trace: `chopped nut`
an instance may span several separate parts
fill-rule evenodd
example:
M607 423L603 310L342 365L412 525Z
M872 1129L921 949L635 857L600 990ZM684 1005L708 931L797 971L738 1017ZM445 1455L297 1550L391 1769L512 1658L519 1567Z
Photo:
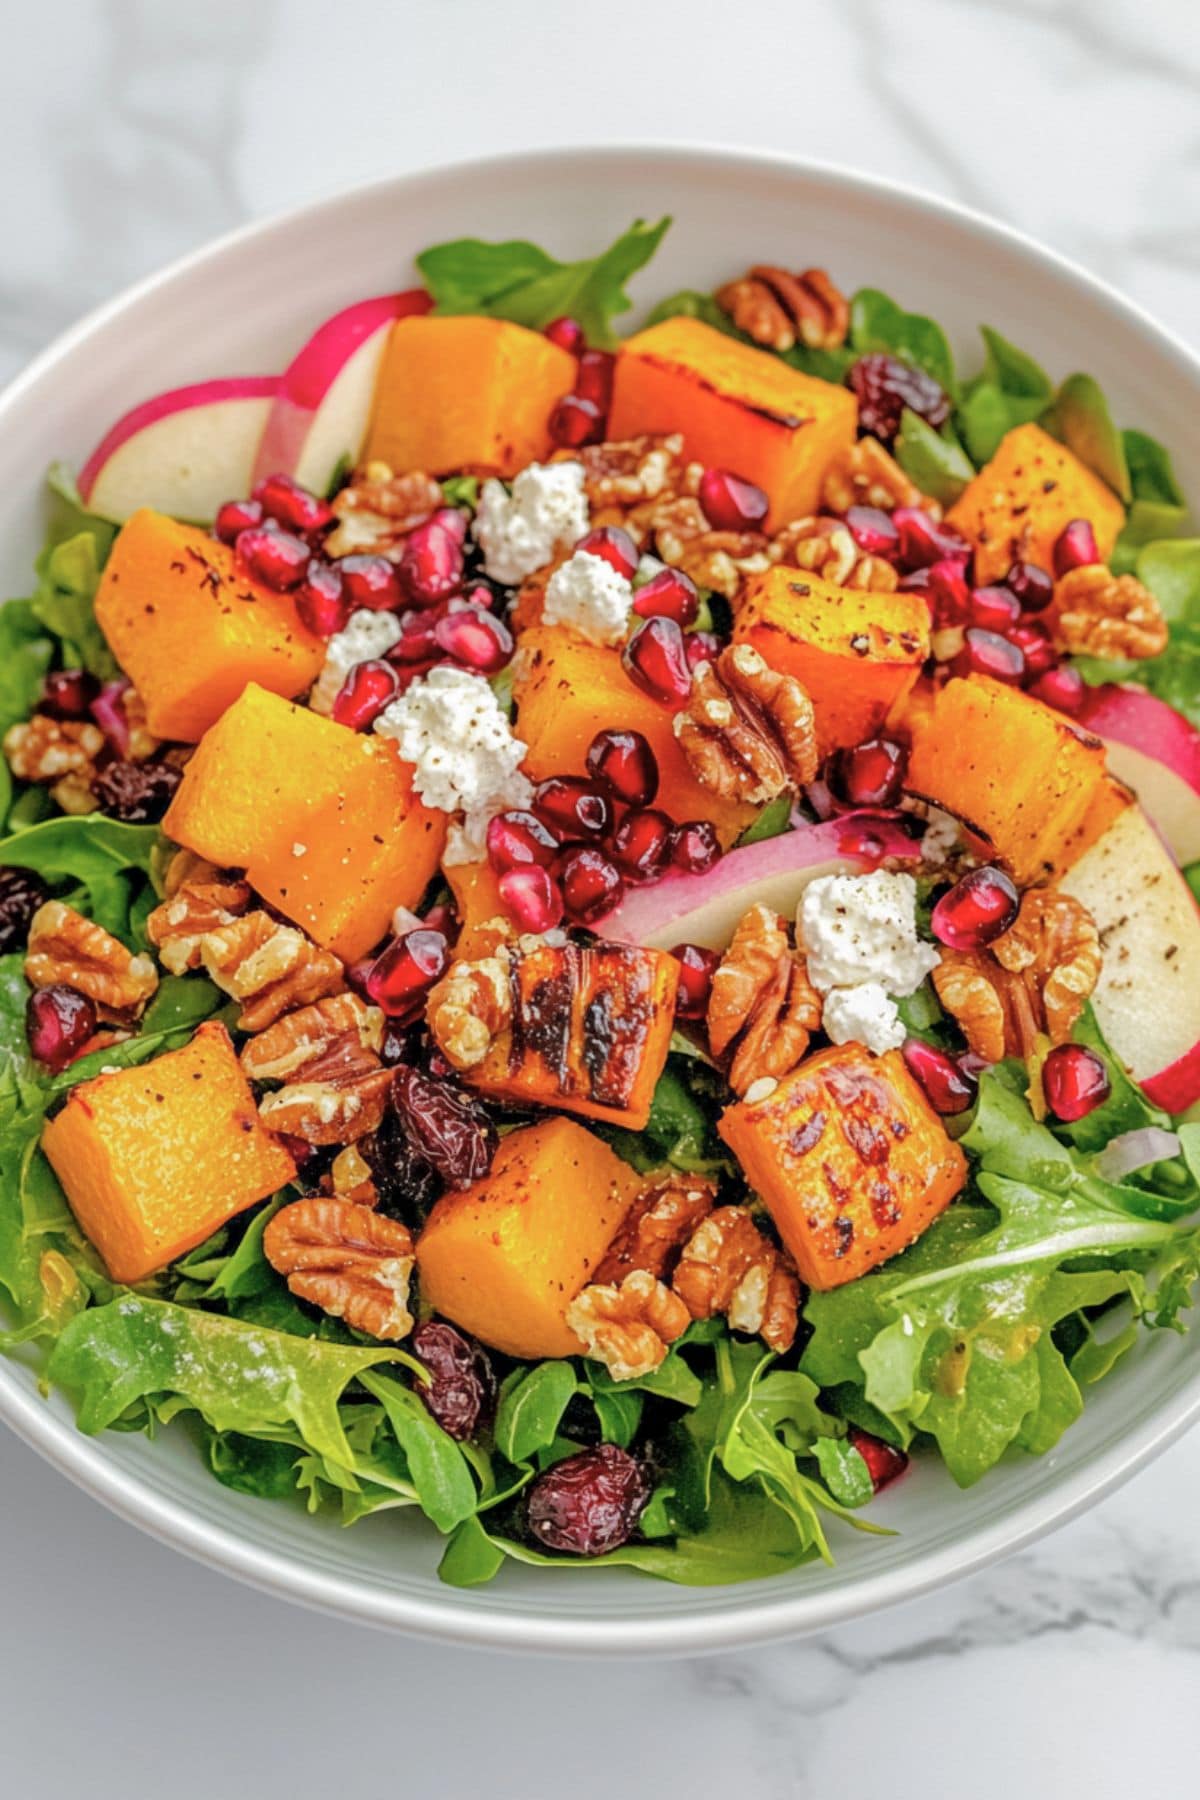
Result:
M329 1174L330 1189L334 1197L371 1207L378 1203L378 1194L372 1170L356 1144L350 1144L340 1151L331 1164Z
M643 1271L661 1280L669 1274L680 1250L702 1218L712 1210L716 1193L715 1185L702 1179L677 1175L647 1189L638 1197L594 1274L599 1284L619 1283L633 1271Z
M723 1312L733 1330L761 1334L772 1349L786 1351L794 1340L798 1319L799 1282L784 1255L762 1234L746 1207L727 1206L716 1209L705 1219L684 1248L672 1285L694 1318L707 1318Z
M99 806L92 784L92 777L84 773L72 772L55 782L50 790L51 796L62 812L72 816L85 816L98 810Z
M284 1015L245 1046L240 1058L244 1072L254 1081L280 1081L286 1084L260 1102L259 1115L270 1130L287 1133L315 1145L346 1144L374 1130L381 1124L390 1075L379 1058L384 1022L382 1013L352 993L340 993Z
M735 325L762 346L781 352L791 350L798 341L811 348L834 349L845 342L850 316L849 303L824 270L811 268L795 275L772 265L755 265L747 275L715 291L716 303L730 315Z
M4 736L3 748L12 773L20 780L33 783L53 783L67 776L80 776L89 783L95 772L95 763L105 744L104 734L96 725L85 721L61 720L36 712L29 720L11 726Z
M263 911L253 911L206 935L201 942L201 962L212 980L243 1005L238 1024L242 1030L252 1033L262 1031L285 1013L344 989L342 963L331 953L315 946L299 930L281 925Z
M60 983L88 996L98 1005L117 1015L141 1012L158 987L158 976L150 956L132 953L101 926L59 900L46 901L38 910L31 921L24 972L28 982L37 989Z
M761 655L748 644L735 644L722 651L715 664L701 663L695 671L691 698L674 720L674 730L698 781L722 796L760 804L811 781L818 765L813 707L805 690L795 678L770 668Z
M1110 659L1145 659L1159 655L1168 643L1168 627L1159 603L1151 591L1132 574L1114 575L1102 564L1074 568L1055 582L1053 606L1046 618L1059 648L1070 653Z
M324 545L326 554L335 557L368 552L399 560L408 534L427 519L441 505L441 485L425 472L411 471L396 475L386 464L372 463L331 501L337 522Z
M495 954L475 961L457 960L428 996L426 1018L434 1040L449 1062L460 1071L473 1068L483 1061L495 1040L507 1029L513 1012L510 979L510 958L502 946Z
M190 850L177 849L167 865L163 879L164 898L170 899L184 886L190 882L205 884L224 879L224 875L210 862Z
M593 1284L586 1287L566 1309L566 1322L583 1346L586 1356L605 1365L614 1380L621 1381L646 1375L661 1365L669 1344L681 1335L690 1322L689 1311L682 1301L648 1271L635 1270L616 1285Z
M661 436L647 434L628 440L605 442L580 449L557 451L551 461L576 460L584 467L584 487L594 523L619 523L625 511L679 490L683 479L683 439L681 435Z
M738 1040L729 1071L730 1086L742 1097L762 1078L780 1078L801 1063L812 1033L821 1026L822 999L809 980L804 953L791 949L782 919L761 902L751 907L741 920L713 978L706 1021L712 1055L719 1058Z
M764 571L770 566L769 539L762 532L722 530L711 527L694 493L666 495L631 511L625 522L639 543L649 543L666 563L681 570L700 586L715 590L729 599L735 598L745 576Z
M200 966L203 940L210 933L233 922L251 904L251 890L245 881L222 879L216 870L209 870L209 878L190 880L172 890L171 895L150 913L146 922L147 937L158 952L160 961L171 973L180 974Z
M1066 1041L1098 979L1103 961L1099 933L1091 914L1075 898L1050 890L1030 890L1024 895L1015 923L987 949L972 952L945 950L932 978L940 1001L961 1027L972 1052L992 1063L1012 1054L1029 1060L1035 1050L1039 1033L1045 1032L1056 1045Z
M136 689L131 685L124 688L119 698L119 704L124 715L128 731L128 740L123 753L126 760L137 762L146 761L156 753L163 741L148 730L145 702Z
M378 1339L395 1340L406 1337L414 1322L407 1302L414 1261L412 1236L405 1226L360 1204L340 1199L308 1198L286 1205L268 1222L263 1239L264 1252L271 1266L286 1277L289 1290L352 1327Z
M772 561L810 571L839 586L858 591L891 592L898 588L899 576L895 567L884 559L861 551L849 530L841 520L820 516L813 516L793 521L771 540L768 553Z
M826 472L821 494L822 508L843 516L852 505L871 505L890 511L899 506L919 506L935 518L941 518L941 506L921 491L878 440L869 435L837 453Z

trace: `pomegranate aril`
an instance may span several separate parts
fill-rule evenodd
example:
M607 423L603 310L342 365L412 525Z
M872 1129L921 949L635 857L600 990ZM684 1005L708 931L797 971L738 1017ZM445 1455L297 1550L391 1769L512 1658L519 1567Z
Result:
M673 824L669 817L658 809L633 809L625 813L613 831L609 844L614 859L627 879L637 884L648 884L660 879L668 864L672 850Z
M605 730L596 735L587 751L586 766L594 780L611 791L616 798L633 806L648 806L656 796L659 784L659 769L652 749L644 735L632 730Z
M570 393L558 401L551 413L549 421L549 433L554 443L563 448L579 448L600 441L603 434L604 417L599 407L592 400Z
M940 897L932 911L931 930L936 940L954 950L973 950L988 944L1009 928L1016 916L1020 902L1018 890L1005 871L994 865L985 865L971 871Z
M413 1020L421 1013L427 991L444 975L449 963L449 950L446 938L441 932L423 927L394 939L377 958L367 976L365 986L369 998L391 1019Z
M511 869L500 877L497 885L502 902L513 921L525 932L543 933L552 929L562 921L564 907L563 895L557 883L546 868L535 865Z
M891 516L880 508L867 505L851 505L845 515L845 522L857 547L865 554L887 558L899 552L899 532Z
M418 526L408 536L399 566L399 578L404 592L414 604L421 606L437 605L459 591L464 573L463 546L436 516Z
M721 960L720 953L705 947L692 944L682 944L674 947L671 953L680 965L679 982L676 999L676 1016L691 1020L703 1019L706 1014L713 977Z
M1074 1122L1086 1116L1110 1096L1111 1083L1107 1067L1100 1056L1085 1046L1064 1043L1051 1050L1043 1063L1041 1072L1043 1088L1047 1104L1056 1117L1065 1122Z
M494 612L499 609L501 597L494 585L482 577L476 577L467 583L462 593L464 603L482 611Z
M264 517L264 509L256 499L230 500L222 504L217 512L214 523L214 534L220 541L232 546L242 531L261 525Z
M1037 565L1026 562L1017 562L1010 567L1004 579L1004 584L1017 598L1023 611L1027 613L1039 613L1049 605L1053 598L1053 581L1049 573Z
M876 738L854 747L839 750L832 760L829 776L831 785L841 799L855 808L891 807L898 801L902 788L908 757L906 747L892 740Z
M437 619L433 616L423 617L414 614L404 624L401 636L387 653L389 660L401 665L424 664L437 659L438 647L436 636Z
M235 548L239 562L251 578L276 592L287 592L298 586L303 579L311 559L310 547L301 537L272 526L246 528L237 538Z
M599 786L580 777L550 777L538 785L532 799L532 809L538 817L562 842L585 841L604 837L612 826L612 804Z
M118 761L107 764L92 780L92 792L100 811L106 816L127 824L150 824L159 822L165 814L182 780L182 770L169 763Z
M49 896L47 887L35 873L16 867L0 867L0 954L7 953L25 944L33 916Z
M602 416L607 415L610 407L615 366L615 356L609 352L595 350L585 350L580 354L574 393L576 397L592 403Z
M615 908L623 894L625 883L620 871L610 859L599 850L590 846L575 846L562 852L555 866L566 912L578 923L593 923Z
M356 731L366 731L397 695L399 686L395 669L389 663L379 660L368 660L354 666L349 672L333 703L332 716L335 721Z
M1086 692L1086 683L1077 669L1071 664L1061 664L1040 675L1032 685L1030 692L1045 703L1067 714L1074 714L1082 708Z
M599 1556L619 1548L629 1539L653 1491L644 1468L629 1452L611 1443L603 1443L553 1464L531 1484L526 1503L526 1524L530 1537L542 1547L584 1557Z
M924 371L880 351L861 357L851 366L846 380L859 400L859 429L891 445L900 429L903 411L907 408L928 422L936 431L946 422L950 412L950 399L938 382Z
M30 996L26 1008L26 1036L32 1056L50 1070L57 1073L69 1065L96 1031L98 1022L95 1006L88 997L63 984L54 984L37 990Z
M465 544L469 521L468 514L458 507L441 507L432 514L428 522L438 526L449 534L460 546Z
M723 852L714 826L707 820L684 821L674 829L671 847L671 862L674 867L689 873L702 873L715 864Z
M714 632L703 630L689 632L685 638L685 652L689 668L693 673L701 663L715 661L722 647L721 640Z
M900 567L911 572L943 560L965 564L971 556L971 545L952 527L933 520L929 514L919 507L899 507L893 512L892 518L898 532Z
M1079 567L1091 566L1100 563L1101 559L1093 527L1088 520L1080 518L1069 521L1053 545L1052 560L1055 577L1061 577Z
M558 839L532 811L513 809L498 814L489 821L486 833L487 857L492 868L498 875L523 866L538 865L548 867L554 860L561 846Z
M335 566L340 577L350 610L396 610L403 604L403 596L396 566L385 557L373 554L356 554L340 558Z
M1008 639L990 631L973 627L966 630L963 647L952 663L954 673L960 675L979 674L1009 684L1020 685L1025 673L1025 659L1020 647Z
M310 563L304 578L295 592L295 602L298 615L305 626L317 636L327 639L343 629L348 621L351 607L338 566L318 561L315 557Z
M260 504L264 512L286 530L305 536L321 531L332 523L334 516L333 509L328 503L300 485L285 473L277 473L267 477L254 488L252 498Z
M571 354L577 356L583 351L585 340L583 329L578 321L568 316L562 316L550 322L544 329L544 334L550 341Z
M695 584L681 571L666 567L640 587L634 595L633 612L644 618L662 617L671 619L684 630L693 623L699 611L699 596Z
M970 623L973 627L1004 636L1019 621L1021 612L1020 604L1015 594L1005 588L993 586L986 586L972 589L969 606Z
M93 675L82 669L52 671L44 677L37 710L58 719L80 719L87 716L92 703L99 693L99 684Z
M875 1494L903 1473L908 1466L909 1458L904 1451L857 1427L850 1427L848 1434L849 1442L865 1461Z
M410 1338L410 1348L429 1373L430 1380L415 1382L415 1392L442 1429L458 1442L469 1439L492 1418L499 1389L492 1364L483 1346L447 1322L429 1320L418 1325Z
M744 531L761 529L769 510L769 498L763 489L728 470L708 467L701 476L698 493L699 503L707 521L715 530Z
M966 577L965 564L948 559L939 559L921 571L927 579L925 589L930 607L932 622L936 629L950 629L965 625L969 615L971 590ZM902 586L916 577L908 577Z
M1023 619L1007 633L1008 640L1020 649L1024 658L1026 683L1031 683L1054 667L1057 661L1057 652L1046 628L1033 619Z
M683 632L673 619L658 616L642 623L628 640L621 653L623 667L636 684L662 705L676 712L687 702L691 691L692 679Z
M592 529L574 545L575 552L584 552L603 559L627 580L632 580L638 566L639 554L632 537L620 527L605 526Z
M943 1116L952 1116L967 1110L974 1102L977 1091L977 1078L967 1073L955 1058L920 1039L910 1038L901 1046L904 1060L935 1110Z
M490 676L506 666L514 653L514 641L506 625L491 614L474 607L464 606L461 610L449 612L434 623L433 637L437 647L459 665L481 674Z

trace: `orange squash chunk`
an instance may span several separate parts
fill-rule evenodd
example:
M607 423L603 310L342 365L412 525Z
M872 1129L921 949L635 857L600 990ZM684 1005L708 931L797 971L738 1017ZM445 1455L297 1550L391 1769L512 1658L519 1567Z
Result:
M421 469L438 476L465 468L507 476L550 453L549 417L557 401L574 387L576 360L541 334L506 321L475 316L413 317L398 320L392 328L377 380L364 460L380 459L398 471Z
M470 960L486 957L508 936L507 911L499 891L497 875L486 862L451 864L443 870L453 896L460 923L459 935L455 946L457 957Z
M446 814L426 808L413 793L411 771L388 741L356 732L252 685L205 736L188 765L162 826L169 838L218 865L245 869L254 889L319 943L349 962L365 954L381 939L396 906L416 906L435 871L445 840Z
M813 702L820 755L859 743L876 734L890 710L912 690L929 651L929 610L921 594L849 591L806 571L776 567L750 578L735 623L735 638L753 645L771 667L798 678Z
M1102 560L1108 562L1125 517L1123 504L1105 483L1064 446L1032 422L1006 433L994 456L964 490L945 517L975 545L975 577L980 584L1000 580L1014 561L1028 561L1050 570L1054 542L1069 521L1083 517L1092 523Z
M775 530L795 518L817 512L823 478L836 453L855 442L857 403L849 390L795 371L773 354L746 345L697 320L677 316L627 339L618 354L607 436L620 440L644 433L682 433L689 457L731 470L762 487L771 499L768 527Z
M47 1125L41 1144L63 1187L82 1230L98 1250L114 1282L135 1283L194 1248L231 1217L281 1188L296 1175L293 1160L278 1140L261 1126L253 1096L225 1027L210 1020L200 1025L190 1043L140 1066L101 1075L74 1088L61 1112Z
M251 682L289 698L310 688L324 661L324 645L302 625L292 599L259 586L235 568L233 550L202 531L147 508L133 514L119 533L101 578L95 602L96 616L116 658L145 701L148 728L159 737L195 743Z
M554 1118L510 1134L502 1140L490 1174L463 1192L446 1194L434 1207L415 1248L423 1298L434 1309L496 1349L518 1358L562 1357L580 1353L581 1345L566 1323L565 1309L590 1280L641 1187L641 1178L599 1139L570 1119Z
M805 1284L824 1291L852 1281L898 1253L920 1236L963 1187L967 1172L966 1157L946 1132L896 1050L876 1057L856 1043L824 1049L804 1062L765 1099L753 1104L744 1100L725 1110L719 1132L736 1156L750 1185L764 1200Z
M676 820L710 819L727 847L753 819L757 809L718 797L696 780L673 732L673 714L630 680L616 650L588 643L560 629L541 627L521 634L521 672L514 683L518 735L529 746L523 769L535 782L559 774L585 774L587 749L598 732L607 729L637 730L647 739L658 763L661 784L654 803Z
M1059 714L1027 694L985 677L953 678L939 693L931 710L914 719L906 786L952 813L1006 863L1019 886L1042 881L1074 859L1081 827L1106 779L1105 752L1101 741L1080 731Z

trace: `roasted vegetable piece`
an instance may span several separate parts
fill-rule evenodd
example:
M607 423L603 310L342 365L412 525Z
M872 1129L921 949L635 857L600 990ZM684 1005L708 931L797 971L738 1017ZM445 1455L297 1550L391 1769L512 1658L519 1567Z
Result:
M378 375L364 461L379 459L398 472L420 469L437 476L467 467L508 477L550 452L548 421L555 402L573 387L577 370L575 359L541 334L506 321L476 316L404 318L393 326Z
M834 1288L861 1276L914 1242L958 1193L967 1177L966 1156L948 1136L897 1051L878 1058L854 1042L816 1053L756 1104L743 1101L725 1110L719 1133L734 1152L751 1186L764 1200L805 1284L819 1290Z
M1066 866L1085 847L1081 828L1106 781L1104 745L1028 694L981 676L951 680L939 693L932 710L914 720L907 787L959 817L1002 858L1020 887L1035 883Z
M234 551L202 531L145 508L133 514L117 536L94 602L96 615L114 654L145 702L148 728L158 737L195 743L251 682L289 698L310 687L322 664L325 646L301 624L292 598L256 584L235 566Z
M85 1234L97 1248L114 1281L136 1283L197 1245L231 1217L285 1185L295 1174L294 1162L281 1143L261 1126L253 1097L224 1026L210 1021L201 1024L189 1044L140 1066L101 1075L74 1088L62 1110L47 1126L41 1142Z
M769 352L747 346L696 320L677 316L631 337L618 353L608 434L615 441L645 434L682 432L689 457L733 471L763 488L771 501L767 525L773 530L796 518L818 511L822 480L835 453L853 444L858 406L849 390L800 373Z
M579 1353L579 1341L566 1324L565 1309L592 1277L640 1188L639 1175L596 1137L569 1119L554 1118L507 1135L502 1141L489 1176L464 1191L447 1195L436 1204L416 1245L422 1297L434 1309L491 1346L520 1358L561 1357Z
M452 892L461 928L454 948L460 958L473 959L489 955L509 933L506 908L499 891L498 877L487 862L449 864L443 872Z
M981 585L1001 579L1015 561L1027 561L1050 570L1054 542L1071 519L1087 518L1094 530L1101 561L1107 562L1124 521L1124 508L1115 494L1065 446L1061 444L1032 422L1007 432L993 457L963 491L947 515L947 522L963 533L975 547L975 581Z
M444 844L446 815L423 806L412 791L411 772L388 741L357 733L252 685L206 734L189 765L162 827L169 837L218 866L244 868L257 893L345 961L364 955L385 933L394 908L416 905L434 872Z
M922 596L911 592L867 593L841 588L813 573L778 567L749 578L736 616L735 639L750 643L772 668L798 678L812 700L821 755L859 743L877 733L890 708L901 702L914 685L929 651L929 610Z

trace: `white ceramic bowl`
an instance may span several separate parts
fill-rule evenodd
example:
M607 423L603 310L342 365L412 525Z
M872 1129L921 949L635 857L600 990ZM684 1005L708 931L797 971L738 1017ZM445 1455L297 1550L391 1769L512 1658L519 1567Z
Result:
M748 153L651 147L534 153L445 169L378 184L239 232L143 283L69 332L0 398L0 593L23 593L41 534L40 475L55 457L78 463L120 412L155 391L205 377L278 371L319 320L351 300L405 284L410 253L453 235L528 236L570 256L594 251L634 217L671 213L676 221L638 293L647 301L685 285L703 288L758 259L828 266L846 290L870 282L943 321L970 368L978 357L977 323L992 323L1059 374L1082 368L1101 378L1119 419L1147 428L1171 447L1185 492L1200 499L1200 361L1133 306L1050 252L963 209L856 174ZM1147 1335L1049 1457L1013 1459L965 1494L931 1460L877 1501L872 1516L899 1532L883 1539L835 1531L836 1564L729 1589L682 1589L620 1571L544 1571L510 1566L490 1588L459 1592L436 1581L439 1540L422 1518L388 1512L346 1531L287 1506L238 1496L213 1481L182 1435L81 1437L61 1397L41 1398L30 1368L0 1360L0 1417L96 1498L167 1543L267 1590L371 1624L468 1644L564 1653L692 1653L813 1631L932 1589L1026 1543L1088 1506L1163 1448L1200 1415L1200 1336Z

